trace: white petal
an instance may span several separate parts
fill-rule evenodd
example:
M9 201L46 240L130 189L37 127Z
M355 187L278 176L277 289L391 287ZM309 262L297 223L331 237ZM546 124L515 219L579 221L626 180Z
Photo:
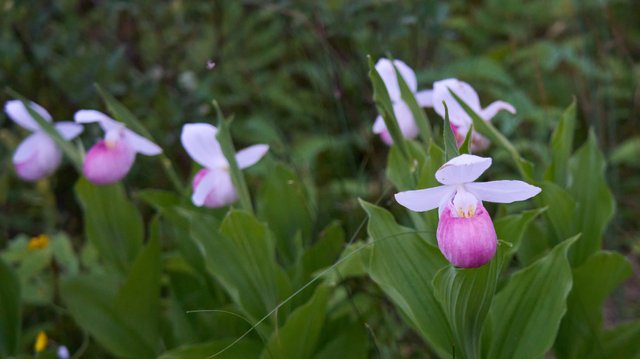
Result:
M443 103L444 101L447 106L449 114L450 122L458 126L469 125L473 122L466 112L459 104L455 98L451 94L449 89L452 91L472 109L479 114L481 109L479 98L476 92L468 83L452 78L449 79L442 80L434 82L433 103L434 110L443 118L445 117L445 109Z
M540 193L541 189L537 187L521 181L513 180L501 180L499 181L481 182L465 184L465 188L477 196L480 200L489 202L502 203L510 203L516 201L520 201L528 199Z
M45 133L41 131L37 131L25 139L18 147L13 157L13 162L18 176L27 181L34 181L49 175L54 172L59 165L62 159L62 155L61 151L50 137Z
M402 61L398 60L394 60L393 63L389 60L385 58L380 58L374 67L380 75L386 87L392 102L400 100L401 96L397 75L393 65L397 68L409 88L412 92L416 92L417 88L417 80L414 71Z
M377 116L373 126L372 130L374 134L378 134L386 130L386 125L382 116Z
M411 139L417 137L419 131L416 124L414 119L413 114L408 106L404 101L400 100L393 105L394 113L396 118L398 122L399 127L404 138Z
M494 117L500 110L505 110L513 114L516 114L516 109L510 104L506 102L502 101L496 101L491 103L488 107L482 110L479 114L485 121L487 121Z
M192 202L198 207L202 206L210 193L214 189L216 185L216 171L209 171L200 181L196 187L192 195Z
M125 137L130 146L137 152L148 156L157 155L162 153L162 149L158 145L144 137L128 129L125 129Z
M38 150L39 145L43 140L43 138L48 137L45 133L39 131L32 134L27 137L19 144L14 153L13 158L13 163L19 163L24 161L30 158Z
M181 135L181 141L183 146L191 158L203 166L209 168L215 168L226 162L221 150L220 146L216 138L217 128L209 124L203 123L184 124Z
M40 127L24 105L21 100L10 100L5 103L4 112L16 123L26 129L33 131L40 129ZM30 104L31 108L47 121L51 123L52 117L43 107L35 103L31 102Z
M54 126L61 135L65 140L70 140L76 137L83 132L83 126L72 122L57 122Z
M413 211L420 212L427 211L438 207L442 204L443 200L449 199L455 190L455 187L451 186L439 186L437 187L402 192L395 194L396 201L403 206Z
M78 123L89 123L98 122L103 130L106 132L110 130L116 129L124 127L125 125L111 118L105 114L99 111L95 110L80 110L75 113L74 117L74 121Z
M478 178L487 169L491 166L492 160L491 158L485 158L473 155L463 154L452 159L439 168L435 175L436 179L441 183L447 185L459 184L472 182Z
M422 107L433 107L434 100L433 99L433 90L424 90L416 93L416 99L418 104Z
M259 145L254 145L241 150L236 153L236 160L240 169L243 169L253 165L261 159L265 155L269 148L269 146L265 144L257 144Z

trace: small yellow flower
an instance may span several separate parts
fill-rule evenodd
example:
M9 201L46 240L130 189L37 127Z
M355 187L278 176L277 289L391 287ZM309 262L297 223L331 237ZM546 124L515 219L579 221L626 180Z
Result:
M44 351L46 347L48 342L48 338L45 332L41 330L38 334L34 344L34 349L36 353L39 353Z
M28 243L28 249L31 250L36 250L46 248L49 244L50 239L47 235L43 234L40 235L32 238L31 239Z

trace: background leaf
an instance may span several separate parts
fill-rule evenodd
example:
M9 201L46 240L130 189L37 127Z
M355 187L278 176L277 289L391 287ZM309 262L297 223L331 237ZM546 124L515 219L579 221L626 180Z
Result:
M0 260L0 297L0 355L7 357L15 355L17 351L21 332L21 318L20 285L18 277L8 265L1 259Z

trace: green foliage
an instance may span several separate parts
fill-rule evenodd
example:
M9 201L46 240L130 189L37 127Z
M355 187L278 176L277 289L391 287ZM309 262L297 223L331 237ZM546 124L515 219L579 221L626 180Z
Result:
M2 285L0 288L0 317L2 320L0 323L0 354L7 357L16 354L19 340L20 340L21 325L20 321L21 315L20 284L17 276L12 270L4 261L0 259L0 281Z

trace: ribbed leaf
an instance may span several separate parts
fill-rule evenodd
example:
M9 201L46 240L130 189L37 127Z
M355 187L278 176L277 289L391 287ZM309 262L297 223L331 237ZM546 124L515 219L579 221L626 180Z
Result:
M361 201L361 205L369 216L368 232L373 241L369 271L371 277L391 299L415 328L437 352L441 357L451 357L452 353L453 343L447 318L435 295L432 280L436 273L448 264L437 248L429 244L418 236L413 230L398 225L388 211L374 205Z
M572 102L563 113L552 135L550 148L551 158L551 162L545 174L545 179L552 181L562 187L567 186L568 162L572 149L576 118L576 103L574 98Z
M567 251L578 237L573 237L556 246L549 254L513 275L503 289L496 295L490 311L490 324L484 338L485 349L483 357L496 359L505 358L541 358L553 343L562 318L566 310L566 300L572 285L571 269L567 256Z
M443 136L445 157L445 161L448 161L460 154L457 145L456 141L455 136L451 127L449 116L448 108L445 102L442 103L445 109L445 115L443 129Z

